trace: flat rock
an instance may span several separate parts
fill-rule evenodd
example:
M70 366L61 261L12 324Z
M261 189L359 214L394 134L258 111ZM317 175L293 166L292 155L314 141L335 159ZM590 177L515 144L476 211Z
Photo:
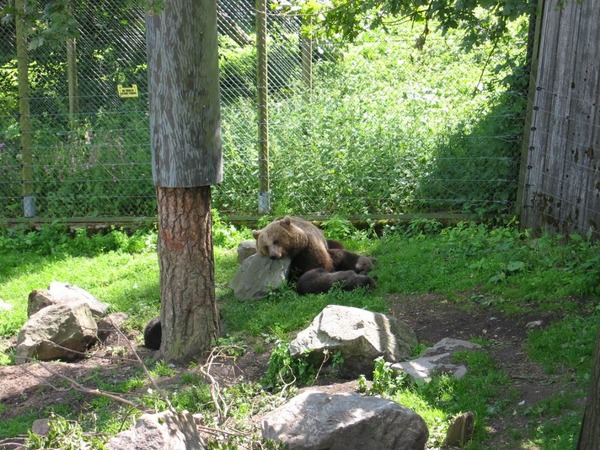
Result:
M286 284L291 260L290 258L284 258L275 260L262 256L258 254L254 254L245 259L232 280L229 285L234 291L234 295L240 300L250 300L262 298L274 290L278 289Z
M482 349L480 345L467 341L450 338L444 338L432 347L426 350L421 357L408 361L395 363L391 365L392 369L397 371L406 373L414 379L429 382L434 374L438 374L442 373L449 374L456 378L462 378L467 372L466 366L452 362L453 356L457 351Z
M428 437L428 429L423 419L413 411L390 400L377 397L364 396L354 393L331 394L315 391L307 391L295 397L284 405L269 413L264 417L261 428L263 437L284 443L286 449L297 450L424 450Z

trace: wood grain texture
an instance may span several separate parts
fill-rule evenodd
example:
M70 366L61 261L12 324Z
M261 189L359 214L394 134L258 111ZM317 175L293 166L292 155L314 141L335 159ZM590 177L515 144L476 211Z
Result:
M524 226L540 231L547 230L568 234L575 232L591 235L594 240L600 238L600 29L600 2L595 1L577 2L567 2L563 9L557 9L555 2L546 1L543 14L535 94L529 139L529 148L521 219Z
M218 70L216 3L204 0L166 0L163 12L147 15L147 37L149 72L150 114L153 178L155 185L163 187L188 187L212 185L222 181L221 127Z

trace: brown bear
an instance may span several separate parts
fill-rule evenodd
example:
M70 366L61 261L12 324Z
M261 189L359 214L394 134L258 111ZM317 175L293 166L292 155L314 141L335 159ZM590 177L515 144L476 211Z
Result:
M291 257L290 273L292 278L298 277L307 271L316 268L321 268L328 272L333 271L333 263L328 251L327 242L321 230L306 220L291 216L287 216L282 219L274 221L261 230L253 230L252 234L256 240L258 254L274 259L279 259L286 257Z
M333 262L334 268L337 271L352 270L360 274L366 274L373 269L375 259L350 252L346 250L338 248L329 248L328 250Z
M326 293L335 286L339 286L339 288L346 291L350 291L360 287L366 287L370 289L374 289L376 284L375 279L365 275L358 274L352 270L333 272L327 272L321 268L317 268L306 272L299 278L296 284L296 291L300 294L311 294Z

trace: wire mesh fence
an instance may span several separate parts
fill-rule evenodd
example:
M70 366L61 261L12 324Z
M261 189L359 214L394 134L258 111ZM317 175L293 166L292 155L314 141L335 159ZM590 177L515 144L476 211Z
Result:
M512 73L508 63L524 56L526 32L516 32L514 40L492 55L486 47L465 54L457 38L431 33L424 48L414 45L422 32L409 26L399 26L393 33L373 32L364 34L353 44L306 33L309 18L267 9L267 81L269 120L268 174L261 171L257 79L256 13L254 1L218 1L218 15L224 182L213 188L213 207L228 216L254 216L258 213L261 179L267 176L271 213L319 216L343 215L364 217L432 212L447 213L502 212L511 210L516 195L524 104L523 93L488 81L489 66ZM156 212L155 192L151 175L144 9L132 3L97 0L93 2L72 1L69 11L50 11L51 2L38 2L31 13L36 18L29 39L29 99L31 115L32 191L36 218L86 218L91 221L154 216ZM23 218L24 177L20 119L15 21L13 11L8 8L0 26L0 219ZM61 32L58 17L68 18Z

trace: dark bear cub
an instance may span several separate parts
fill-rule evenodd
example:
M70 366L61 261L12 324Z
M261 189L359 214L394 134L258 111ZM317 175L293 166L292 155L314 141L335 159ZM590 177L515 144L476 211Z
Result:
M162 332L160 320L160 317L156 317L149 321L145 328L144 333L144 346L150 349L155 350L161 349L160 348L162 336Z
M328 272L321 268L306 271L298 280L296 286L296 291L300 294L311 294L326 293L335 286L339 286L339 288L346 291L350 291L360 287L366 287L373 290L376 286L375 279L366 275L358 274L352 270L333 272Z
M374 259L369 257L360 255L340 248L329 248L328 252L332 259L335 271L339 271L352 270L360 274L366 274L373 269L374 263Z

